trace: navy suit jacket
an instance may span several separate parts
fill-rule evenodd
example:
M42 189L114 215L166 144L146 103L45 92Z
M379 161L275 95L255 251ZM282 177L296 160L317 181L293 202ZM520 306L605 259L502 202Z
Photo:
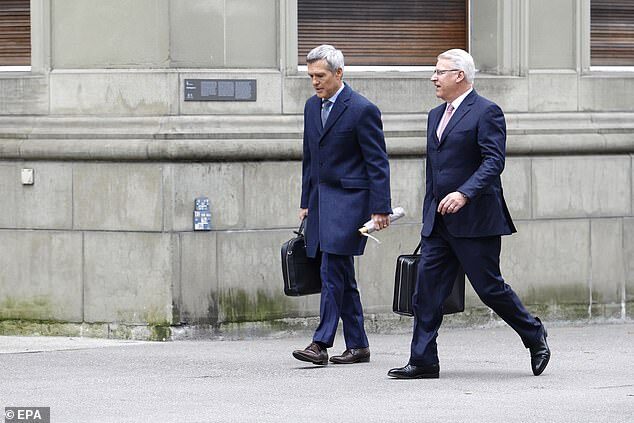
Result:
M314 96L308 99L304 111L303 163L301 203L299 207L309 209L305 232L308 256L315 257L318 250L337 255L363 255L367 238L360 235L358 229L375 214L391 214L389 167L379 108L346 85L332 107L324 129L321 123L321 98Z
M508 235L516 231L504 199L500 176L504 168L505 161L506 127L503 112L496 104L477 94L474 89L463 101L454 113L438 141L436 131L445 110L446 103L429 111L427 126L426 192L423 207L423 223L422 236L429 236L433 228L438 204L448 194L457 190L468 196L469 202L455 214L446 214L442 217L449 233L455 237L478 237Z

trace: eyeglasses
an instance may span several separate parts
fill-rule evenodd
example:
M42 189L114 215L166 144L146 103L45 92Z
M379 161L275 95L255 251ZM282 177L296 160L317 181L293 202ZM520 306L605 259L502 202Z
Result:
M434 69L433 74L435 74L439 76L441 76L447 73L448 72L458 71L462 71L462 69L448 69L444 70Z

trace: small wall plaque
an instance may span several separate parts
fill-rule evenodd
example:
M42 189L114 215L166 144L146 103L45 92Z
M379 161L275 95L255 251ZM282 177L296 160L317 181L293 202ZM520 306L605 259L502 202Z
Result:
M257 101L257 81L253 79L249 80L239 79L241 80L215 79L184 79L184 101Z
M194 220L194 231L207 231L211 230L211 215L209 201L208 197L199 197L195 199Z

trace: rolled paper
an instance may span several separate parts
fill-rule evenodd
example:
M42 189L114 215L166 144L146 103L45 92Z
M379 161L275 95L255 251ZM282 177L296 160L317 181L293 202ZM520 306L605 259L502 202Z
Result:
M393 213L389 215L390 223L391 223L406 215L405 214L405 210L401 207L397 207L393 209ZM363 227L359 228L359 232L362 234L368 234L374 232L376 229L374 225L374 220L370 220L364 224Z

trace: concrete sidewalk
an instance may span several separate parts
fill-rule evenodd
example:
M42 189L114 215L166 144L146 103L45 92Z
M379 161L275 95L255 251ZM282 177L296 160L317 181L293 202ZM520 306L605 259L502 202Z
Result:
M477 329L442 329L438 340L442 374L439 380L391 380L385 375L391 367L404 365L408 358L410 334L370 335L372 361L366 364L317 367L293 360L291 351L309 344L309 334L278 339L253 339L237 341L183 341L162 343L76 338L0 337L0 411L9 406L50 406L52 422L299 422L316 420L333 422L634 422L634 323L624 323L557 326L547 323L553 358L543 376L535 377L531 373L528 354L515 334L506 325ZM342 338L338 338L331 354L344 350Z

